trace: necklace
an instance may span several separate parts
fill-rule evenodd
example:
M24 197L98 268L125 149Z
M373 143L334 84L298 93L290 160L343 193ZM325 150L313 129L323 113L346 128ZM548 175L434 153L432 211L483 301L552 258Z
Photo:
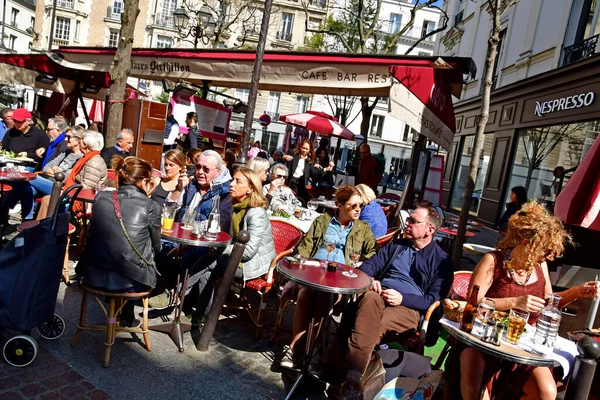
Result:
M516 277L516 274L513 268L509 266L509 265L506 261L504 264L506 269L508 270L511 277L515 284L522 286L526 285L530 279L532 275L532 272L529 272L526 277L524 282L519 282Z

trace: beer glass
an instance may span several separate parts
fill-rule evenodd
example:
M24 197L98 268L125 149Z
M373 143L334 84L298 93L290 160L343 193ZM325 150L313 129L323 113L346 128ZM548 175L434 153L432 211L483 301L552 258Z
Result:
M516 308L510 309L509 318L509 325L507 333L507 337L508 341L512 344L517 344L524 330L529 316L529 312Z

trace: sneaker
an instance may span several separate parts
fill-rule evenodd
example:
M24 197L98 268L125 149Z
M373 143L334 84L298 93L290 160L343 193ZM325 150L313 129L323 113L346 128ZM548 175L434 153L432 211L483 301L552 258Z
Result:
M286 369L299 370L299 369L298 365L294 362L294 353L293 349L289 346L285 345L283 349L282 357L280 363L280 367Z
M194 315L195 314L189 313L182 313L180 317L180 322L190 323L190 324L194 325L203 326L206 320L206 317L199 318Z
M172 298L173 296L171 291L165 290L166 291L156 296L150 298L148 302L148 306L155 309L160 310L167 308L173 305L172 302Z
M121 319L119 322L119 326L123 328L137 328L141 326L141 321L138 319L134 318L132 321L128 321Z

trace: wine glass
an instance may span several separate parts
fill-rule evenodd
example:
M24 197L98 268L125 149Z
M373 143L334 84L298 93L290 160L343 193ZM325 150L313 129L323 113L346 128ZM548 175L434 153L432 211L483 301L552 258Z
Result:
M325 239L324 244L324 248L327 254L326 260L327 264L329 261L330 254L335 250L336 246L335 242L331 240Z
M350 267L351 267L349 271L345 271L341 274L350 278L356 278L358 275L352 269L357 268L361 255L361 248L357 247L349 246L348 249L350 261Z
M318 206L317 206L316 202L315 202L311 200L307 203L307 207L311 212L312 215L316 210Z
M487 319L491 317L495 310L495 301L489 298L485 297L484 297L479 304L477 309L479 317L483 322L487 321Z

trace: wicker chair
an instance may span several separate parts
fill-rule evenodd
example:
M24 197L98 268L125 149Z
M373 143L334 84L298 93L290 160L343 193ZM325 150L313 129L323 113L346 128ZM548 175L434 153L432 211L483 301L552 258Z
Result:
M378 238L376 238L376 242L379 247L383 247L394 240L395 237L403 231L401 229L397 229L391 228L393 229L388 229L387 233L384 235Z
M242 282L236 280L232 289L240 294L241 306L234 306L226 305L226 307L231 308L243 309L247 311L256 327L256 331L255 335L257 339L260 337L260 331L263 325L264 315L268 300L268 296L274 282L274 270L277 262L286 256L293 254L302 237L302 232L296 227L288 222L276 220L271 220L271 224L274 241L275 250L277 255L272 261L268 272L265 276L245 282L245 288ZM249 289L257 293L261 299L256 315L251 303L247 300L246 293Z
M392 193L383 193L379 195L378 198L384 199L388 199L392 200L401 201L401 197L399 195Z

